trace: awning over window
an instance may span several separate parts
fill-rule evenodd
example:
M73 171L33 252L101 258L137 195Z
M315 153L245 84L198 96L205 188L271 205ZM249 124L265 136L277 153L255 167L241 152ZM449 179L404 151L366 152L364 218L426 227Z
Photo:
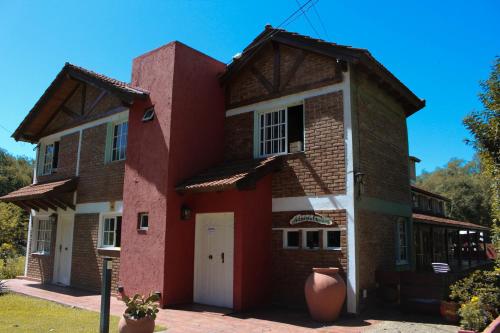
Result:
M222 191L232 189L245 189L252 188L256 183L260 179L271 172L277 170L281 165L279 156L274 156L262 159L257 159L229 162L213 168L209 169L177 186L176 190L183 193L194 192L207 192Z
M0 197L0 201L13 203L27 210L32 209L36 211L60 208L64 210L68 208L75 209L74 205L66 197L76 189L77 181L76 177L57 181L34 184L27 186L12 192L4 196Z
M422 223L436 225L444 227L449 227L462 229L483 230L489 230L489 228L487 227L468 222L463 221L459 221L446 218L422 214L413 214L412 216L414 221L418 223Z

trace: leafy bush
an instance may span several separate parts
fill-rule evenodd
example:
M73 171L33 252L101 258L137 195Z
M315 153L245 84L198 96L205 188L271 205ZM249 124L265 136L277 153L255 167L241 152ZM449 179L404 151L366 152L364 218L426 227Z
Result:
M135 294L132 299L126 296L123 297L123 301L124 301L127 307L125 311L126 316L132 319L140 319L145 317L149 317L154 320L156 318L156 314L159 312L157 304L154 304L159 301L159 296L156 294L150 294L147 298L138 294Z
M450 286L450 298L462 305L458 313L462 319L461 324L464 328L479 331L483 330L493 319L497 317L500 311L500 269L496 268L492 271L485 271L477 270L464 279L458 281Z
M458 313L461 317L460 325L465 329L469 330L473 330L479 332L484 330L494 318L491 312L488 311L487 308L477 296L474 296L468 303L464 303L458 311Z
M15 258L11 258L4 260L0 260L0 279L9 279L14 278L17 276L23 275L24 271L25 257L17 257Z

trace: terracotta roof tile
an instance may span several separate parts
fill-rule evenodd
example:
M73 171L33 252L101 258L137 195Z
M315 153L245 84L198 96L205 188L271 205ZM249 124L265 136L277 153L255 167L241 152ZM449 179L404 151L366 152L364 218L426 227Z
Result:
M41 198L55 192L59 193L64 192L68 192L73 191L76 187L76 178L70 178L57 181L45 183L37 184L33 184L19 189L8 194L4 196L0 197L0 201L10 202L33 199Z
M99 73L93 71L70 63L66 63L65 67L71 68L75 70L79 71L87 75L92 76L102 81L110 84L114 86L119 89L123 90L127 92L138 94L150 94L147 90L137 87L125 82L117 80Z
M205 192L222 191L237 188L242 188L249 183L251 184L264 176L279 167L279 161L281 160L279 156L273 156L267 158L229 162L209 169L190 179L177 186L175 190L182 192Z
M462 228L467 229L486 230L490 229L487 227L468 222L454 220L442 217L430 216L432 215L418 214L414 213L412 216L414 221L431 224L445 226Z

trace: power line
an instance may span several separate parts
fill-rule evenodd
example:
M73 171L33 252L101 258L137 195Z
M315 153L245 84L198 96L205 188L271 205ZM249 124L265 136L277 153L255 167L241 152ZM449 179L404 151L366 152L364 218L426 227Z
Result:
M330 39L329 35L324 24L323 25L323 20L322 20L320 15L318 11L317 10L315 5L312 5L313 9L318 19L327 39Z
M313 30L316 34L318 38L321 38L320 34L318 32L313 25L305 11L302 8L302 12L307 21L309 25ZM300 4L299 0L295 0L299 7L301 6L301 2ZM312 5L313 9L314 7L314 2Z
M244 50L243 52L247 52L259 46L270 39L277 33L281 30L278 29L281 27L286 27L286 26L294 21L306 12L312 7L310 6L306 8L307 4L308 5L315 0L308 0L290 15L282 22L275 28L273 28L274 31L264 38L258 43ZM227 64L228 64L232 62L233 58L226 63ZM316 0L316 2L318 1L320 0Z
M11 131L2 125L0 123L0 128L1 128L9 134L9 135L12 134L12 131Z

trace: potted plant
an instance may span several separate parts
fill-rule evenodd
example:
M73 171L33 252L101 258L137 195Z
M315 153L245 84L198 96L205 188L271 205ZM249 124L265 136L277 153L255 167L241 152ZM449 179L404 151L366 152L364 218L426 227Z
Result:
M119 323L119 333L150 333L154 332L156 315L159 312L157 303L159 299L159 295L151 293L147 298L136 293L131 299L127 296L123 296L123 300L127 307Z

